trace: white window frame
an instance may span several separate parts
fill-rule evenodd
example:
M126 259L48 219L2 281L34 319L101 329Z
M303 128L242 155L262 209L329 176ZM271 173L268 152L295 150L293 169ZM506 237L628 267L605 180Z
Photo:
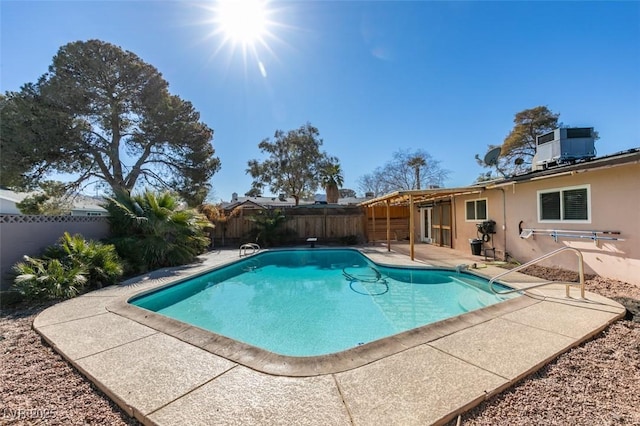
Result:
M536 195L537 199L537 215L538 223L591 223L592 219L591 204L591 193L590 184L586 184L584 185L572 186L556 188L551 188L542 190L538 190ZM587 197L587 220L566 220L561 217L560 219L542 219L542 214L541 195L549 193L560 193L560 214L563 215L564 209L564 198L562 195L563 191L576 190L579 189L586 189Z
M465 222L473 222L477 223L482 222L488 220L488 216L489 208L488 198L476 198L478 199L465 200L465 207L464 211L465 217ZM477 212L477 201L485 201L485 218L480 219L475 217L473 218L467 218L467 207L468 203L474 203L474 217Z

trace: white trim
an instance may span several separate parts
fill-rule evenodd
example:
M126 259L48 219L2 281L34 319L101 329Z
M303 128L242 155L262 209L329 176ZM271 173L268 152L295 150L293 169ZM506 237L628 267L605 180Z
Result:
M489 204L488 198L477 198L475 199L465 200L464 215L465 222L475 223L479 223L488 220ZM474 203L474 217L477 209L476 204L478 201L485 201L485 218L477 218L471 219L467 218L467 203L472 202Z
M433 207L425 207L419 208L420 220L420 240L425 243L432 243L431 231L432 229L431 224L432 226L432 215ZM425 218L425 214L429 215L428 216L428 223L426 223Z

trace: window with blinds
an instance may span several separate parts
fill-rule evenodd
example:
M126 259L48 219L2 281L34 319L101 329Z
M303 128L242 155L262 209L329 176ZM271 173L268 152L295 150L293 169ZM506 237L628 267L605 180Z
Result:
M589 185L582 187L576 187L538 191L538 216L540 222L586 222L590 221L590 196Z

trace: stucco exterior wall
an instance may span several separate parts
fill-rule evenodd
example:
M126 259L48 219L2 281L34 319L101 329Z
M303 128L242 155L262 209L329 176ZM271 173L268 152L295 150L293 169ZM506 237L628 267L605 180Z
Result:
M564 246L578 248L584 256L585 272L616 279L640 286L640 163L631 163L608 168L594 169L509 184L496 188L484 190L480 193L454 196L452 204L453 227L452 232L453 248L471 253L470 240L478 237L476 224L479 220L465 220L465 201L484 199L487 203L488 219L496 221L496 233L483 247L495 247L498 259L505 259L505 252L511 258L524 263ZM538 220L538 191L570 188L588 186L590 199L590 217L586 223L546 222ZM577 271L578 266L577 257L573 251L567 251L544 261L539 265ZM584 231L579 234L586 238L558 237L557 241L550 235L535 235L528 238L520 238L520 226L526 229ZM590 231L618 231L619 235L601 235L606 238L620 238L616 241L603 239L597 242L589 239Z
M495 248L495 257L501 260L513 260L526 263L564 247L579 249L584 259L585 272L619 280L640 286L640 148L584 163L572 164L506 179L463 187L433 190L400 191L372 200L372 204L381 202L414 203L414 243L425 242L447 246L471 254L471 240L480 238L476 225L485 220L494 220L495 232L482 248ZM543 266L577 271L579 263L575 251L567 250L538 263ZM467 218L466 203L480 200L486 203L486 218L475 210L473 220ZM451 237L442 235L441 241L435 240L420 224L432 222L432 234L442 229L449 231L448 218L451 218ZM546 217L574 217L574 220L551 219L541 220L539 201L544 192ZM521 230L534 230L533 234L521 236ZM447 221L443 226L437 226L442 217ZM436 218L435 212L439 209L440 215ZM584 205L584 193L588 197Z
M575 247L583 252L586 273L592 273L640 285L640 181L640 164L629 164L613 168L594 170L534 181L530 181L504 187L507 200L508 227L512 232L507 232L507 251L515 258L521 261L527 261L563 246ZM558 189L589 184L590 198L590 223L542 222L538 221L538 190ZM523 228L587 231L581 235L588 235L588 231L618 231L620 235L603 235L624 239L624 241L602 240L596 244L593 240L561 237L556 241L549 235L535 235L527 239L519 238L518 225L521 220ZM541 263L546 266L556 266L575 270L577 264L576 257L571 251Z
M492 235L490 240L484 243L484 247L495 247L497 257L503 257L504 251L505 224L502 194L501 190L486 190L481 193L454 197L453 208L454 222L455 226L453 234L453 248L458 250L471 252L471 246L469 240L476 239L482 237L478 233L476 225L483 220L466 220L466 201L486 200L487 206L487 220L492 220L496 222L495 229L496 233Z

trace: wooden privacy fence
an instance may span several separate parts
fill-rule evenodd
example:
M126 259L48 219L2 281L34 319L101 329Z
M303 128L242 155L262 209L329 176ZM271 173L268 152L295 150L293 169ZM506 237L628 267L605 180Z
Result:
M281 208L287 219L282 228L291 230L292 237L290 242L294 244L302 244L310 237L317 237L320 244L327 243L333 244L355 239L359 243L387 239L387 214L389 214L391 240L403 240L409 238L409 206L391 206L387 212L386 206L376 206L372 208L365 208L357 206L339 207L300 207ZM247 208L242 211L240 215L232 218L225 224L219 224L213 233L215 246L233 246L250 241L250 231L256 225L247 218L256 213L260 210Z
M347 207L293 207L281 209L287 219L282 226L283 230L288 229L291 234L289 243L296 244L305 243L307 238L312 237L318 238L318 244L338 244L348 240L360 243L367 241L365 227L365 215L363 209L357 206L349 206ZM226 224L218 224L212 235L214 239L214 246L232 246L249 242L251 230L255 227L255 223L247 218L258 213L258 209L244 209L240 215L229 219Z

